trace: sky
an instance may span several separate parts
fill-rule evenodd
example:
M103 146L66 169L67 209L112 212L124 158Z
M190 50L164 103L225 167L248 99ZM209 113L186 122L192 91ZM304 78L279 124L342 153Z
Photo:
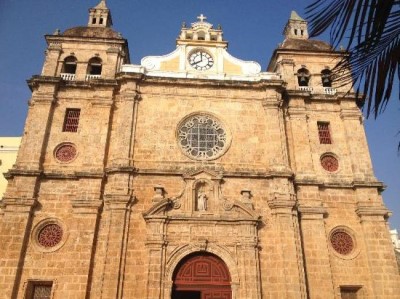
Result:
M260 0L234 1L230 0L108 0L107 4L111 11L115 30L122 33L129 43L131 63L140 64L141 58L150 55L162 55L172 52L175 48L175 44L182 22L189 24L196 21L196 17L202 13L207 17L207 21L215 25L221 24L225 38L229 43L228 51L234 56L244 60L253 60L258 62L265 71L273 51L283 39L282 32L292 10L296 10L301 16L305 18L305 8L311 1L279 0L281 1ZM43 35L52 33L57 29L63 30L88 23L88 8L95 6L100 0L0 0L0 136L21 136L23 129L31 93L25 81L33 75L41 73L46 45ZM365 120L365 127L376 177L388 186L383 193L385 204L394 213L389 221L392 228L397 228L400 232L400 156L397 150L400 134L396 135L400 130L400 105L397 85L394 90L390 104L382 115L376 120L372 118ZM328 41L327 35L317 38Z

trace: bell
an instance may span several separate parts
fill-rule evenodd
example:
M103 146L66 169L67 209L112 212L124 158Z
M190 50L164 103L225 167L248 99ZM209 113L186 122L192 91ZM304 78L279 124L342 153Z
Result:
M307 83L307 78L305 76L301 76L300 79L300 83Z
M324 76L322 79L322 83L324 87L331 87L331 81L329 77L330 76Z

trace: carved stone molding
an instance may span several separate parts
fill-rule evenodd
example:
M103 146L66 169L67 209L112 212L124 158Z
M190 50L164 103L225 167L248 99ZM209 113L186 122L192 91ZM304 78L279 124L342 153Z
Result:
M5 214L10 213L19 213L23 214L26 213L30 213L35 206L36 206L37 202L35 198L3 198L2 203L4 207L4 210Z
M108 194L107 194L106 194L104 198L104 202L107 209L114 210L128 210L133 203L134 203L135 197L131 195Z
M73 209L74 214L97 214L102 206L103 202L99 200L89 200L79 199L75 199L71 201Z
M298 207L297 208L300 213L301 217L301 219L313 220L322 219L328 214L326 208L321 206L310 206L298 205Z
M357 207L355 211L360 218L361 222L366 221L385 221L392 214L390 210L383 206L373 206L367 205L364 203L358 203Z
M272 213L275 214L291 214L296 204L296 196L295 194L283 193L273 192L267 200L269 207L273 210Z

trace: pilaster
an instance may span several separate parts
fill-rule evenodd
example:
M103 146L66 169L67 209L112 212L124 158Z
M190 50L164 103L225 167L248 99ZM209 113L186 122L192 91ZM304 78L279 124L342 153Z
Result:
M356 107L352 108L346 108L342 107L340 114L345 132L346 138L348 145L347 147L350 154L351 164L353 172L355 182L359 182L375 180L372 167L371 160L368 149L368 145L366 139L365 133L362 122L362 114Z
M126 247L128 239L128 233L130 210L133 203L133 197L130 195L109 194L105 196L105 208L107 211L109 219L109 223L107 241L107 250L105 263L104 276L102 288L101 298L123 298L123 282L125 266L126 252Z
M334 288L332 280L332 274L331 269L324 221L324 217L327 213L326 209L321 206L313 206L299 205L298 210L300 214L300 225L306 273L307 273L307 280L308 296L313 299L316 298L334 298Z
M297 211L295 210L296 198L294 194L289 194L273 193L268 200L268 204L271 210L273 216L273 220L277 230L276 235L280 237L275 241L277 246L280 246L280 261L276 261L283 270L282 276L275 272L274 275L278 281L276 283L284 285L283 289L279 296L282 298L306 298L306 293L304 271L302 260L301 246L298 239L299 233L297 223ZM266 269L262 269L262 271L269 271Z
M378 298L398 298L400 290L400 277L392 244L386 222L390 212L383 206L372 206L365 203L359 203L356 209L356 211L361 223L363 235L363 240L365 245L369 268L371 273L373 286L374 286L374 295Z
M296 173L296 178L304 180L315 180L315 171L312 159L309 135L308 118L306 109L304 106L304 99L291 99L291 104L288 109L288 120L290 125L290 129L289 133L292 141L291 149L292 161L292 167Z
M2 225L0 227L0 278L0 288L2 291L3 298L16 298L21 278L25 257L26 249L28 245L32 222L32 211L36 204L36 200L33 198L3 198L3 207L4 213Z
M282 102L280 94L276 94L275 96L270 96L265 99L263 103L264 110L266 114L268 121L268 126L267 128L269 136L268 149L267 149L270 157L269 166L271 170L278 171L285 170L289 169L286 142L285 137L284 122L282 108Z

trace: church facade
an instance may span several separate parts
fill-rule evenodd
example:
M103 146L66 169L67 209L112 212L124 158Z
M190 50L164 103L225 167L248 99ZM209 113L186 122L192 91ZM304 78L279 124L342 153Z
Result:
M103 0L89 11L89 21L87 27L76 27L46 36L47 48L42 73L28 80L32 95L21 145L15 165L5 174L8 185L0 207L0 280L1 298L163 298L228 299L297 298L399 298L400 278L386 221L390 215L381 198L382 184L374 176L360 111L356 104L355 95L332 85L331 70L344 53L335 51L326 42L308 39L307 22L293 12L284 30L285 39L273 53L267 71L262 72L259 63L241 60L230 55L220 27L214 28L202 14L189 26L183 23L175 51L166 55L144 57L140 65L130 64L127 40L113 30L110 11Z

